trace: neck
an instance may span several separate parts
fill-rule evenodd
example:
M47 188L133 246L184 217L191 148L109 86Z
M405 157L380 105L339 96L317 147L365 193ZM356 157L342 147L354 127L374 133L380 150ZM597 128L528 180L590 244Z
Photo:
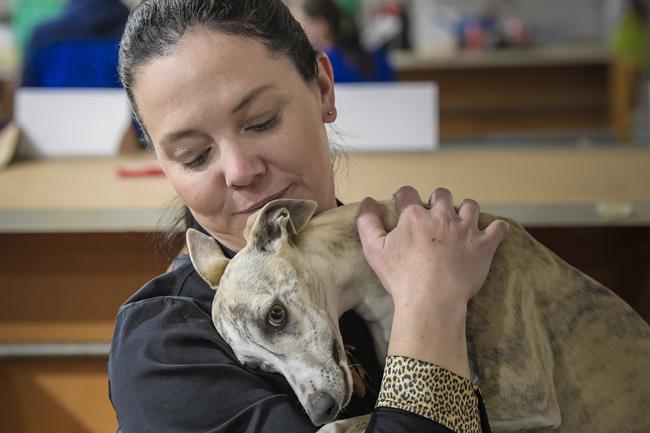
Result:
M324 288L328 302L328 309L339 316L350 309L363 310L363 305L369 298L386 297L387 294L367 262L363 253L356 228L356 219L359 203L341 206L322 213L315 218L301 231L299 241L301 251L310 263L310 268L319 270L321 281L328 282ZM396 219L392 205L387 202L381 203L384 210L384 223L388 229L393 229Z

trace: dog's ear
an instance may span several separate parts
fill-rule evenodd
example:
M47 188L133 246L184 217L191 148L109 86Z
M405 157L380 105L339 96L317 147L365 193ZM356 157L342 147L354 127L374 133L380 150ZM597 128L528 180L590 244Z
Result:
M302 229L312 217L318 206L317 202L310 200L284 199L279 199L270 202L266 205L257 213L249 217L244 235L247 243L252 243L258 248L262 250L267 250L269 246L279 239L285 239L290 242Z
M215 239L202 233L197 230L190 228L186 234L186 240L191 260L196 270L199 274L213 289L217 289L222 276L230 260L224 256L223 252Z

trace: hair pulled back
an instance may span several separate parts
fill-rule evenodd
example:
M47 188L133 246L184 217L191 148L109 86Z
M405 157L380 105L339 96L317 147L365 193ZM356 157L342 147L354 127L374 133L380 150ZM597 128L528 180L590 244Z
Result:
M216 31L261 41L271 53L286 56L294 65L302 77L307 81L314 79L317 73L316 54L303 29L293 16L282 0L143 0L132 12L127 22L120 46L119 59L119 75L137 119L144 129L133 95L133 84L139 68L155 58L170 55L177 44L187 32L199 29Z
M132 12L127 22L120 46L119 59L119 74L135 116L142 128L146 140L151 144L134 98L133 87L139 69L154 59L172 54L175 47L187 32L201 30L219 31L227 34L260 41L273 54L287 56L306 82L313 81L318 72L315 52L300 24L296 21L282 0L143 0ZM173 217L170 229L163 234L162 245L167 254L174 257L183 234L188 227L203 231L187 206L183 206L180 213Z

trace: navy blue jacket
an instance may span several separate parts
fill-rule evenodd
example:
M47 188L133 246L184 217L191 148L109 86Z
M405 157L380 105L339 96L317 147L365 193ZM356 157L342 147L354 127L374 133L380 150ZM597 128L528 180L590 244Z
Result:
M66 6L61 16L51 21L46 22L37 27L32 35L25 54L21 86L26 87L120 87L117 70L119 43L130 11L120 0L71 0Z

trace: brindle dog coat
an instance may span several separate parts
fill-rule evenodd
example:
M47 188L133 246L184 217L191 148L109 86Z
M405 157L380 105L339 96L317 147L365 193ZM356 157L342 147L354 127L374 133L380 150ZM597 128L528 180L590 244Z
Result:
M507 219L511 231L497 249L485 284L468 306L467 333L471 372L482 391L493 431L621 433L650 432L650 329L647 323L613 292L574 268L530 236L519 223ZM308 394L320 387L339 397L341 406L349 401L349 371L331 360L333 349L346 363L336 319L345 309L354 308L368 321L381 353L385 350L392 310L379 300L388 297L363 258L355 225L358 204L339 207L311 218L316 206L312 201L276 200L251 217L245 233L247 245L230 263L213 240L197 232L188 232L188 246L195 268L216 291L212 316L218 331L230 343L241 362L284 374L310 415ZM287 333L291 338L264 330L269 307L276 302L286 306L289 316ZM390 230L397 220L392 202L384 202L384 222ZM496 217L481 213L478 227L483 230ZM362 293L359 300L348 294L353 291ZM306 369L306 376L300 377L298 369Z

